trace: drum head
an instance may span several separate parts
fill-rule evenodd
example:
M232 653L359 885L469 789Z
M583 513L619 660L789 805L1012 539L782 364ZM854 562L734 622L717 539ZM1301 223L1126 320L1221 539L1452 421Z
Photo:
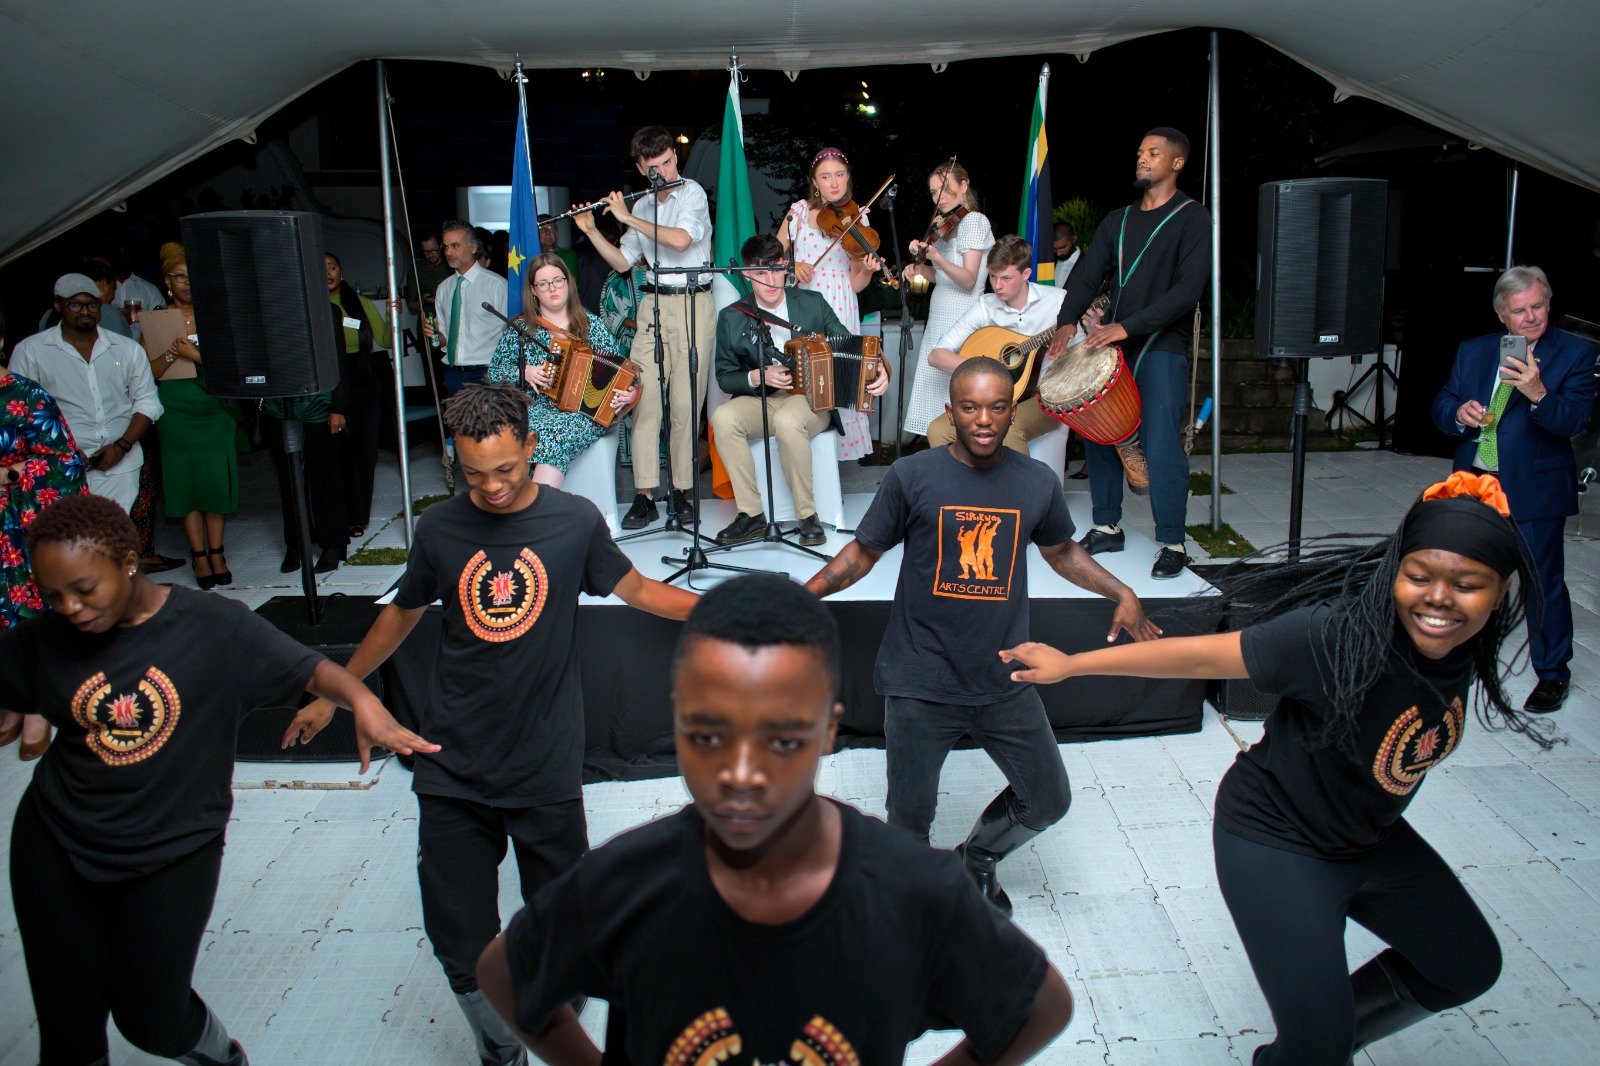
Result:
M1064 409L1078 406L1098 393L1115 371L1121 350L1114 345L1097 348L1089 348L1080 343L1069 348L1043 371L1039 384L1039 398L1043 406Z

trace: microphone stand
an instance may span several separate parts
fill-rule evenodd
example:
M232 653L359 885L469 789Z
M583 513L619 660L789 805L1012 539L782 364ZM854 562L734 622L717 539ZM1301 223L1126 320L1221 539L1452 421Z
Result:
M892 244L896 250L897 260L894 272L899 281L897 287L901 312L898 342L898 370L896 388L896 416L894 454L896 461L901 457L903 441L905 383L909 374L907 370L912 322L908 299L909 281L902 275L904 265L894 209L894 204L897 194L897 185L891 185L880 197L888 211Z
M695 291L703 277L719 274L743 274L748 267L721 268L703 265L699 266L659 268L657 275L685 275L686 286L688 347L687 354L691 420L691 442L697 446L700 434L700 401L695 392L697 378L698 354L696 331ZM691 527L685 531L680 522L679 531L690 533L691 543L682 557L662 556L663 563L682 565L662 581L670 583L682 577L691 582L695 571L713 569L741 573L771 573L761 568L743 567L711 562L701 542L709 539L700 532L701 512L697 475L691 497L690 515ZM738 545L719 545L710 550L718 553L731 550Z
M773 390L765 382L765 370L768 365L783 365L772 336L769 323L763 318L755 318L758 344L758 377L760 391L757 397L761 410L766 480L766 513L768 520L760 541L750 541L744 543L776 544L796 550L826 562L831 560L831 556L787 539L777 520L772 462L772 454L777 444L771 432L768 408L769 397Z
M538 390L527 382L527 373L529 361L528 352L528 345L538 346L534 337L525 324L502 313L489 302L484 300L480 307L503 322L518 334L518 346L519 368L517 380L520 387L531 389L537 394Z

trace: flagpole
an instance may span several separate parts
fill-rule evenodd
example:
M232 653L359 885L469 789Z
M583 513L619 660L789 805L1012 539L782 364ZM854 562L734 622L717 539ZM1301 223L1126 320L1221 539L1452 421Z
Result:
M519 114L522 120L520 123L523 142L524 156L528 171L527 176L530 190L533 188L531 172L531 152L529 143L526 118L527 112L525 86L528 81L518 54L515 58L515 66L513 79L516 84L519 100ZM537 217L536 192L534 208Z
M384 233L384 242L391 334L397 339L401 334L399 287L397 283L391 175L389 114L386 70L383 61L377 60L377 79L380 144L380 176ZM397 350L390 354L394 381L397 424L397 446L403 505L402 511L405 545L409 549L413 543L414 523L409 465L403 360L403 346L396 346Z
M1210 514L1212 530L1220 529L1223 523L1221 502L1222 482L1221 470L1222 422L1222 298L1221 203L1219 34L1213 30L1210 35L1209 110L1209 143L1207 153L1210 171L1212 242L1211 314L1212 388L1213 407L1211 425L1211 499Z

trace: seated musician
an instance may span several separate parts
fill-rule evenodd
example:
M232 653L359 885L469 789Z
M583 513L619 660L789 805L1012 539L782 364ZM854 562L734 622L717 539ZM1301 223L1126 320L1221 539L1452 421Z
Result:
M973 334L983 327L999 326L1029 337L1053 327L1066 290L1032 282L1033 247L1016 234L999 238L987 254L988 279L993 290L976 300L939 340L927 358L930 365L949 374L962 360L960 348ZM1027 456L1027 442L1059 427L1060 423L1044 412L1033 398L1017 405L1013 422L1003 442L1005 446ZM927 433L929 447L947 446L956 439L948 412L930 421ZM1042 362L1046 352L1041 348L1037 357Z
M777 356L792 335L788 329L750 317L750 310L799 327L804 332L841 336L847 333L824 297L816 291L785 287L784 248L773 235L756 235L742 245L742 258L754 295L722 310L717 318L715 368L718 385L732 397L711 416L715 439L734 491L739 513L715 538L720 545L761 539L767 524L748 440L763 433L760 395L770 394L766 404L769 434L777 439L781 467L800 519L798 543L818 546L826 540L813 499L810 439L838 422L833 412L813 412L805 395L789 391L793 386L792 372L769 356L763 370L761 355L769 334ZM887 371L881 369L866 391L880 397L888 387Z
M516 382L526 348L525 384L532 388L527 422L536 439L533 480L554 487L562 486L569 465L583 451L608 431L583 412L560 410L556 402L542 391L556 379L557 365L551 361L552 332L535 317L587 343L597 355L620 364L627 357L601 320L582 307L573 275L562 258L553 252L537 255L527 262L524 275L528 280L523 296L523 311L516 320L527 327L534 337L530 344L516 329L508 327L498 341L486 376L489 382ZM610 397L611 406L623 410L638 400L638 385ZM596 366L594 377L602 380L606 370Z

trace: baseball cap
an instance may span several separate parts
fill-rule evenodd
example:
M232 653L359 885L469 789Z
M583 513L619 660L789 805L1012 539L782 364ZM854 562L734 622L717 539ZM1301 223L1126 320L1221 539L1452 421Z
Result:
M56 281L53 292L55 296L61 298L68 298L82 294L99 297L100 293L99 285L85 274L79 273L70 273L62 276Z

